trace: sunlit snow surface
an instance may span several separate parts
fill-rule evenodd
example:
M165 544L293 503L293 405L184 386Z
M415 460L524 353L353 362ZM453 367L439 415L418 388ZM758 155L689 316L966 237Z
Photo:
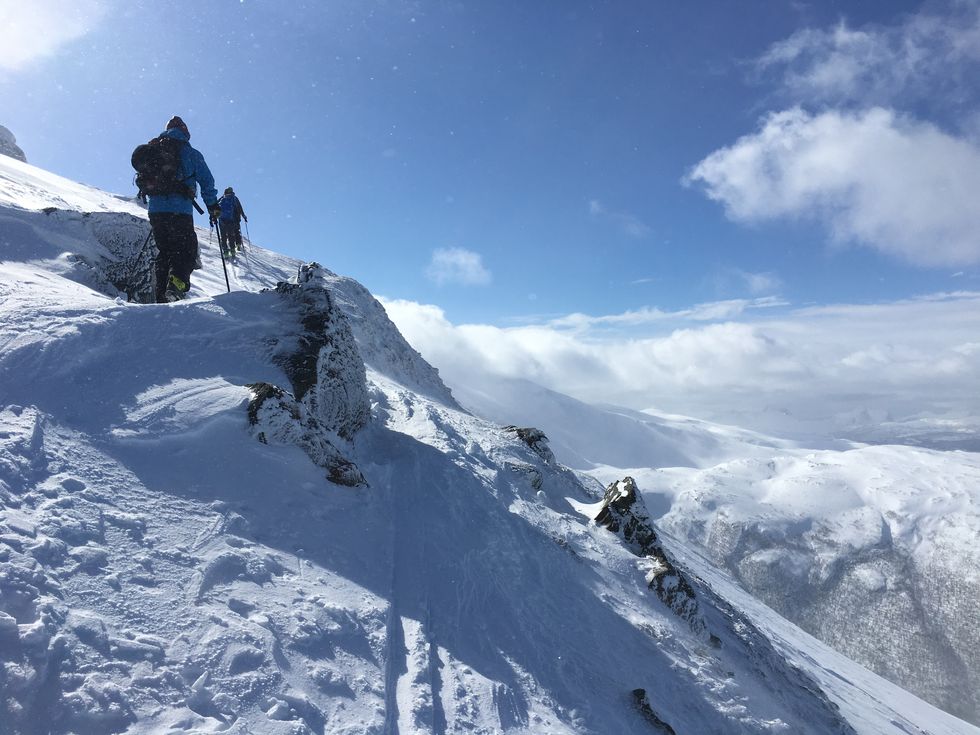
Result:
M248 383L288 384L269 347L296 319L276 293L261 290L296 274L299 263L254 246L229 269L233 292L227 295L217 253L201 230L203 270L195 273L191 298L175 305L139 305L112 297L93 266L106 260L105 248L74 221L63 226L40 211L45 207L96 212L107 221L131 222L136 206L18 162L0 159L0 701L0 732L471 733L663 733L634 706L633 690L643 688L656 715L679 733L978 733L833 652L746 595L698 554L668 537L667 546L688 571L712 639L677 617L646 588L647 564L587 517L597 499L573 473L550 463L507 431L460 409L433 371L403 340L367 292L352 280L328 276L325 282L349 322L366 365L373 420L355 436L350 450L369 487L334 486L298 447L259 443L247 427Z
M532 421L546 432L559 459L607 483L628 475L635 477L660 527L671 531L731 573L742 586L823 641L932 702L975 721L980 719L980 500L980 453L899 446L865 446L842 440L809 447L739 429L686 418L606 406L591 406L524 381L509 380L495 384L455 386L461 403L497 421Z

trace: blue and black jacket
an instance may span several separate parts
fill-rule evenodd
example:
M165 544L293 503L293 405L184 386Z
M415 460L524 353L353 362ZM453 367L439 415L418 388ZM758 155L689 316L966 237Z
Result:
M199 185L202 198L209 209L217 203L217 194L214 179L201 153L189 145L189 135L179 128L171 128L160 135L180 140L185 143L180 153L181 161L178 178L188 186L190 191L196 192ZM172 194L152 195L148 196L148 213L162 213L193 214L192 198L177 193Z
M239 222L245 215L243 208L239 199L233 194L226 194L218 200L220 211L219 219L224 222Z

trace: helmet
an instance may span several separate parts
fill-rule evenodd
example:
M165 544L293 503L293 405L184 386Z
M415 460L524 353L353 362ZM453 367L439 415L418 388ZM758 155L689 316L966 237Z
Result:
M233 188L229 186L224 190L224 194L227 195L233 195L234 193Z

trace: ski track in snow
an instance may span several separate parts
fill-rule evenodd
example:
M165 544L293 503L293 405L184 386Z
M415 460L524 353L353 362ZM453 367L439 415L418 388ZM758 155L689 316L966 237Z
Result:
M296 273L298 263L255 246L228 272L235 292L227 294L215 245L199 230L204 269L195 273L190 299L173 305L141 305L90 287L107 261L106 248L70 220L39 220L32 211L46 206L139 217L136 206L18 162L0 161L0 242L29 232L46 247L0 260L0 697L0 733L328 733L404 735L411 733L665 733L634 705L634 689L644 688L647 703L678 733L974 733L979 732L881 680L780 619L676 539L667 544L689 575L713 639L678 617L647 588L650 564L588 518L596 497L578 478L498 426L466 413L358 283L328 273L324 282L347 319L366 365L372 419L345 447L368 483L366 487L335 486L300 446L260 442L248 429L249 384L291 385L275 357L279 339L297 330L297 309L269 288Z

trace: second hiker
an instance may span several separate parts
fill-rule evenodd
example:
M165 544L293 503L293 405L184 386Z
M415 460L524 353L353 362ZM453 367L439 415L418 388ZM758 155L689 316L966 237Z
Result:
M224 190L224 194L218 201L218 206L220 210L219 219L219 236L222 253L227 257L235 257L236 249L241 250L243 245L241 229L241 220L248 222L241 203L235 194L232 187L228 187Z
M166 131L145 146L140 146L134 154L133 166L137 168L137 181L141 195L147 199L149 218L158 252L156 263L156 302L161 303L182 298L190 288L190 277L198 255L198 243L193 220L193 207L198 185L211 218L219 216L214 179L201 153L189 145L190 133L184 121L175 115L167 124ZM147 174L143 174L136 155L144 149L143 158L152 160Z

